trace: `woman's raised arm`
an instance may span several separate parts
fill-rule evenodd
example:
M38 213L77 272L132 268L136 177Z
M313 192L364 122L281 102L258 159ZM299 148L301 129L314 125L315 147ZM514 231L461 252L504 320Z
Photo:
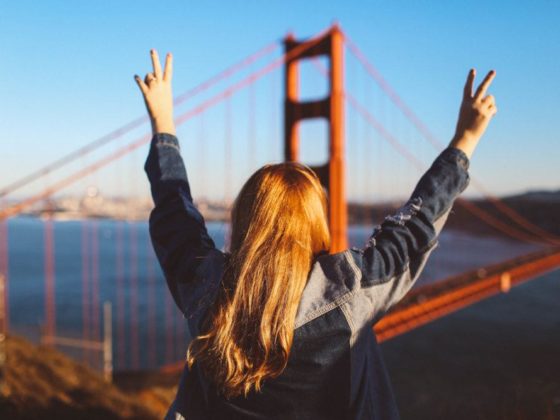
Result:
M150 234L153 246L166 278L170 290L177 304L185 315L191 315L197 303L214 289L214 285L197 272L202 262L211 254L219 258L222 254L216 247L207 231L204 218L194 205L186 170L180 151L180 145L175 133L173 118L173 103L171 86L172 70L172 56L168 53L163 73L156 50L151 50L153 73L148 73L143 81L137 75L135 77L143 96L152 124L153 135L148 156L144 168L149 179L154 206L149 219Z
M473 96L472 89L475 71L471 69L466 82L455 135L449 146L438 155L431 166L420 179L409 199L394 215L387 216L381 225L377 226L366 247L362 249L354 248L352 254L362 273L361 283L363 295L367 302L372 302L371 312L366 311L362 322L377 322L389 308L401 300L418 279L430 255L438 244L439 236L452 209L455 199L469 186L470 178L468 171L471 156L478 142L485 131L491 118L497 111L493 95L485 96L486 91L495 75L495 71L490 71Z

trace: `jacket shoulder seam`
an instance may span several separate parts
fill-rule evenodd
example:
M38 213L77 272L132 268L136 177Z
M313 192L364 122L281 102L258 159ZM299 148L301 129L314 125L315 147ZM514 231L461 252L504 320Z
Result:
M308 314L305 318L295 325L295 329L299 328L304 325L317 318L341 306L345 303L352 299L356 291L352 290L344 294L325 306L323 306Z
M331 302L311 312L295 325L294 330L321 316L343 305L352 299L359 289L359 288L354 288L336 298ZM350 267L355 276L355 280L358 285L361 280L361 270L357 266L353 260L349 250L342 252L346 261Z

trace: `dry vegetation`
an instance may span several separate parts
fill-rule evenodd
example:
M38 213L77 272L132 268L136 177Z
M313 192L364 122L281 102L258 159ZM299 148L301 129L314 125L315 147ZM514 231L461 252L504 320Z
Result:
M7 361L5 375L5 384L0 395L0 419L34 419L38 418L69 419L151 419L162 418L169 404L170 391L162 389L141 389L127 393L114 385L106 383L100 375L87 367L71 360L57 351L45 346L36 346L19 337L9 336L7 340Z

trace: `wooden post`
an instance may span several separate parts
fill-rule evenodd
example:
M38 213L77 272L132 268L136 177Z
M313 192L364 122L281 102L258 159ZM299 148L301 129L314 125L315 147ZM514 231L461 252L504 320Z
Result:
M104 317L104 332L103 353L104 367L103 369L104 373L104 377L107 382L112 382L113 365L112 350L112 308L110 302L106 301L104 304L103 319Z
M5 297L6 285L6 277L0 272L0 396L5 395L7 390L6 375L6 370L7 354L6 347L7 331L6 318L7 310Z
M45 292L45 333L47 340L44 344L52 345L52 337L56 337L56 316L55 293L55 269L54 238L54 227L50 205L49 203L44 224L44 250Z

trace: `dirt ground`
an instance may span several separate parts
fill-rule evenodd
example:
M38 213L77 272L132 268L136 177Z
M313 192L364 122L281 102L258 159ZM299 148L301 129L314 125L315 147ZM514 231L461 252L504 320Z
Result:
M167 404L167 399L153 390L125 393L112 384L105 382L100 374L49 347L35 345L20 337L8 336L6 343L7 360L4 381L0 387L0 419L21 420L41 418L63 420L68 419L95 420L128 419L149 420L163 417Z
M556 270L539 278L513 288L507 293L493 297L383 343L382 348L385 360L393 385L402 419L531 419L560 419L560 270Z

